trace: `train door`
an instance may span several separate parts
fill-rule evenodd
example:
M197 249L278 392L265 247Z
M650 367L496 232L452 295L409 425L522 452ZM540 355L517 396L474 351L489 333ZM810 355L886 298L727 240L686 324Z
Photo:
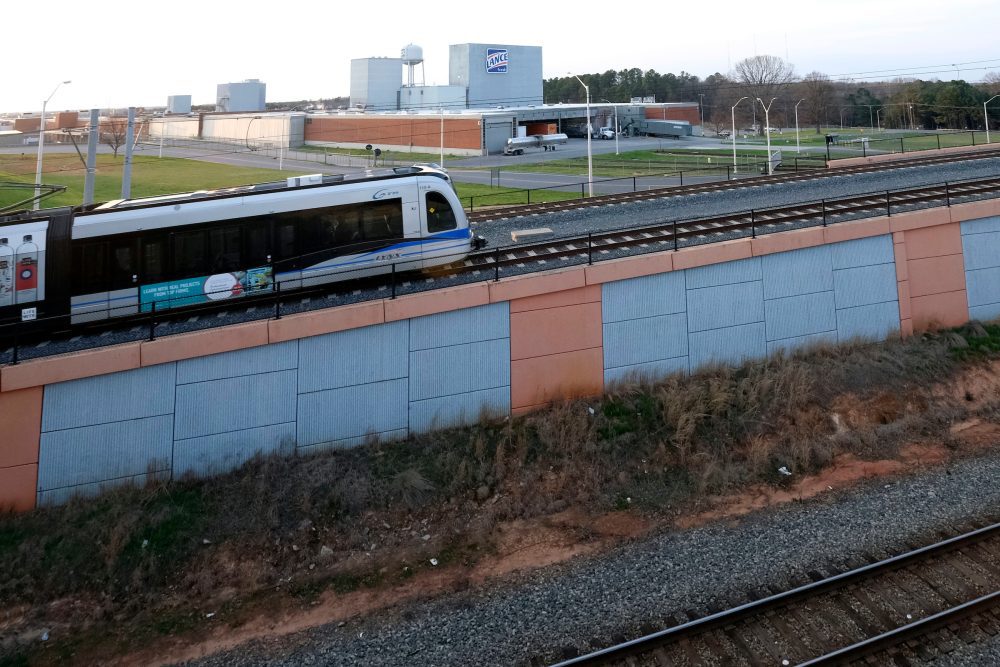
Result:
M128 236L111 240L108 244L108 279L109 283L108 304L109 313L111 317L119 317L138 313L139 304L138 291L138 273L139 239L135 236Z
M423 241L422 245L423 266L428 267L447 263L452 256L456 259L462 257L468 252L469 244L466 237L459 238L458 220L451 202L441 192L433 190L424 190L423 195Z

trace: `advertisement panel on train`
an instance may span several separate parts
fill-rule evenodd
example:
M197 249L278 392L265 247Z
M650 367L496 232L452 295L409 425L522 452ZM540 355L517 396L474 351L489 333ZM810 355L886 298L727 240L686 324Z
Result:
M140 306L142 312L150 312L155 301L156 310L161 310L239 297L244 295L273 290L273 268L268 266L229 273L225 273L140 286Z

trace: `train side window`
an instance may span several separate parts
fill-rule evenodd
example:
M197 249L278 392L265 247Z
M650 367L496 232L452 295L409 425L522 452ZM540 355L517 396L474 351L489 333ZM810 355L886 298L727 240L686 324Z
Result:
M365 209L363 215L363 236L365 241L399 238L403 237L403 225L401 201L395 200L390 202L385 202L370 206Z
M109 287L109 277L107 271L107 243L102 241L75 243L73 250L73 273L75 277L74 294L86 294L107 291Z
M445 197L439 193L435 192L428 192L426 195L427 219L427 227L429 233L433 233L454 230L457 226L457 220L451 206Z
M205 234L203 230L174 233L172 241L172 270L175 277L181 277L203 275L207 273L207 265L205 251Z
M133 287L135 283L132 278L137 274L135 251L136 241L132 239L122 239L112 242L110 256L110 270L111 278L110 285L111 289L123 289Z
M142 261L141 282L148 284L160 282L164 279L165 260L164 241L162 238L158 238L148 239L144 238L142 244Z
M209 272L213 274L226 273L239 270L241 266L241 231L239 226L230 226L226 227L208 229L209 247L209 256L210 261Z
M269 227L267 222L257 221L246 225L243 230L243 262L247 268L257 267L265 265L268 261L269 248L268 237Z
M353 244L361 241L361 227L359 223L359 218L357 210L348 210L346 206L341 208L336 217L338 223L334 229L334 245L340 246Z
M275 223L275 253L276 259L290 259L296 257L295 239L296 241L295 225L291 222Z

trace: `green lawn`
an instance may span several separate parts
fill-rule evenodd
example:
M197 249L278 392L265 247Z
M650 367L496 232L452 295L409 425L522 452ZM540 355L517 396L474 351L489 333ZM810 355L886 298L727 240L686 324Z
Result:
M635 176L674 174L680 171L701 172L705 174L724 173L733 163L732 150L715 149L692 151L662 151L647 150L626 152L619 155L603 154L592 156L593 172L596 177L611 178L629 178ZM587 158L580 157L535 164L517 165L513 163L510 168L519 172L548 173L583 176L587 175ZM748 150L741 147L737 149L737 164L741 169L763 161L766 150L752 148Z
M307 172L237 167L185 159L134 156L133 160L131 197L140 197L233 186L279 180ZM43 199L42 207L78 205L82 202L85 176L85 169L77 155L60 153L46 156L43 165L43 184L67 186L67 191ZM95 201L101 202L120 198L123 156L98 155L95 185ZM34 184L37 155L26 153L22 155L0 154L0 181ZM33 192L29 190L0 188L0 206L6 206L30 196Z

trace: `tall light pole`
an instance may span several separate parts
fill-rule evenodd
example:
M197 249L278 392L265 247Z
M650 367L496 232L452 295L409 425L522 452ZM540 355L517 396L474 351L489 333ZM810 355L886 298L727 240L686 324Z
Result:
M39 210L40 206L41 188L40 190L42 172L45 130L46 108L47 104L52 98L61 85L70 84L70 80L59 82L50 95L43 101L42 106L39 130L35 186L35 198L33 206L33 210Z
M878 129L881 133L882 130L880 118L880 114L884 109L885 108L880 108L880 109L876 111L876 121Z
M738 171L737 164L735 141L736 132L735 127L735 109L739 103L748 98L747 96L744 96L733 105L731 110L732 120L731 138L733 155L733 171L734 175Z
M699 101L700 120L702 128L702 132L704 133L704 119L703 100L704 94L699 93L700 103Z
M798 105L805 101L805 99L801 99L796 103L795 108L795 115L796 137L796 152L800 154L800 138L799 129L798 116L797 111Z
M589 88L578 75L572 74L581 84L584 87L586 95L586 112L587 120L586 124L587 144L588 174L588 196L593 197L593 174L592 157L591 134L590 101Z
M763 102L759 97L757 100L761 105L765 112L765 124L767 147L768 173L769 175L773 175L773 163L771 157L770 132L769 117L769 110L773 103L778 98L772 98L766 107Z
M987 139L987 143L990 143L990 135L989 131L987 110L986 107L989 102L998 97L1000 97L1000 94L995 95L989 99L983 104L984 112L984 118L986 130Z

